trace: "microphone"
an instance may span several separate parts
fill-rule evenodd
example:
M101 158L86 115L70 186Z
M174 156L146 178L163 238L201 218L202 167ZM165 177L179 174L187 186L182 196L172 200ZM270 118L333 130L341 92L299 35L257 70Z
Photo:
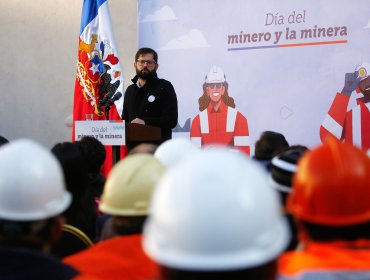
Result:
M114 92L113 91L108 93L104 96L104 98L99 101L98 106L99 110L102 106L105 106L109 99L113 96Z
M115 94L112 98L107 101L105 105L106 107L110 107L114 102L118 100L122 97L122 93L119 92Z

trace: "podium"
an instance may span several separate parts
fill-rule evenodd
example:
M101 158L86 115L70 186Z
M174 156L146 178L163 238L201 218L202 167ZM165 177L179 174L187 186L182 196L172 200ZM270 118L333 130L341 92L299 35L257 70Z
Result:
M125 123L125 141L128 151L133 148L133 146L140 144L140 143L160 141L162 137L161 134L161 128L153 126L148 125L144 125L133 123ZM112 161L113 165L120 160L120 146L113 146Z
M161 128L153 126L133 123L127 123L121 120L115 121L107 121L99 120L97 121L75 121L75 141L79 140L84 136L91 136L101 141L103 145L112 146L112 166L120 160L120 149L121 145L126 145L128 149L130 149L130 145L148 142L158 142L162 139Z
M133 123L126 123L125 129L126 131L126 143L129 142L141 142L160 141L161 139L161 128L153 126L148 125L144 125Z

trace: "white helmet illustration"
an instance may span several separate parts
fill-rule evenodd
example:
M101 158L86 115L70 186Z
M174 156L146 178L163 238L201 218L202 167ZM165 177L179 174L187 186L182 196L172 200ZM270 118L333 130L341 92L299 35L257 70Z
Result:
M223 83L226 81L224 72L223 71L220 67L216 66L213 66L210 70L206 77L206 83Z

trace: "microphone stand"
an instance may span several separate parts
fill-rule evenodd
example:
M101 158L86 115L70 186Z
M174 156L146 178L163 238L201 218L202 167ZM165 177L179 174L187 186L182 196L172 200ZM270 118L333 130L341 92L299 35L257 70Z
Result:
M112 168L120 159L120 146L113 145L112 148ZM109 120L109 115L110 107L111 105L109 104L105 106L105 116L106 120Z
M109 120L109 117L110 105L106 105L108 106L105 106L105 116L106 120Z

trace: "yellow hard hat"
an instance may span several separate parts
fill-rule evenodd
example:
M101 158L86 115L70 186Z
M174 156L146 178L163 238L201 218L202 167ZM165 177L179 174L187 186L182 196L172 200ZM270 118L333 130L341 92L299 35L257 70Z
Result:
M123 159L114 166L109 175L106 182L99 207L102 212L107 214L119 216L140 216L147 215L149 211L148 208L153 190L158 180L159 180L165 169L158 159L156 159L152 154L133 154Z

